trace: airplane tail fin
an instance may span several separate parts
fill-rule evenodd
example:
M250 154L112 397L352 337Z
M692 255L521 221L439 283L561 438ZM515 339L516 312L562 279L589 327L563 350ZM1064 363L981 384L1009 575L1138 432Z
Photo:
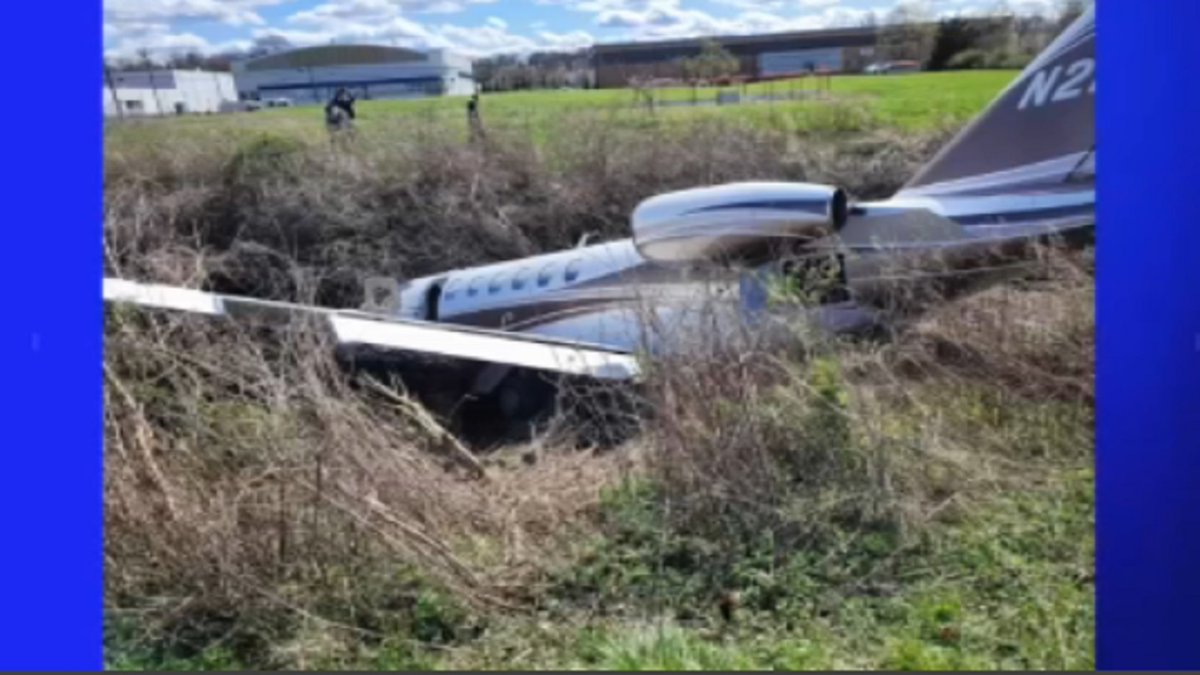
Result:
M1094 9L1089 9L1058 36L976 120L961 132L901 189L897 196L950 196L995 194L1007 192L1052 189L1065 183L1094 181L1095 134L1094 129L1095 26Z

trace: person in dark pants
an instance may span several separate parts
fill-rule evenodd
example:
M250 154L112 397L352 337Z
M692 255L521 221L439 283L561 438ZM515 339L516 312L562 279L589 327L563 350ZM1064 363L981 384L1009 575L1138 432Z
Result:
M325 109L327 117L329 117L333 108L337 107L344 111L351 121L356 117L354 109L355 97L344 87L338 89L334 97L330 100Z
M345 88L340 88L335 95L325 107L325 115L326 127L330 134L331 141L335 149L342 147L344 143L354 136L354 126L353 122L355 118L354 104L355 100L354 96Z
M481 139L483 135L483 131L479 108L479 95L476 93L469 98L467 105L467 110L468 122L472 141Z

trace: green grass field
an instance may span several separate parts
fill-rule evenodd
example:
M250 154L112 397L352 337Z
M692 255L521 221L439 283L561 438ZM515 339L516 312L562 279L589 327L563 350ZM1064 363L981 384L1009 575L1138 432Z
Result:
M635 127L669 127L691 120L716 118L796 133L842 133L881 128L925 130L963 123L985 106L1015 77L1017 71L965 71L894 76L835 76L828 94L816 94L811 81L796 80L748 85L748 96L795 95L795 100L749 102L736 105L691 107L662 106L652 114L636 106L633 91L624 89L515 92L483 95L481 111L487 129L527 135L540 143L569 134L580 122L597 121ZM229 115L150 120L139 124L109 126L110 144L155 142L181 133L198 137L279 132L321 141L324 137L321 108L313 105ZM358 103L359 128L366 137L402 134L416 125L435 125L466 136L466 117L463 97L416 100L371 100ZM656 90L657 101L713 100L719 88Z

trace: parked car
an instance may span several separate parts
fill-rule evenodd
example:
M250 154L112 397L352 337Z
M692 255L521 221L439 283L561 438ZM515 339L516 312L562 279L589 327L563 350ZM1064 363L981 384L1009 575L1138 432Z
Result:
M261 102L252 100L246 100L242 101L227 101L220 104L219 108L220 112L251 112L259 110L263 107Z
M920 63L916 61L906 60L899 60L895 61L889 61L872 63L864 69L864 74L896 74L920 71Z

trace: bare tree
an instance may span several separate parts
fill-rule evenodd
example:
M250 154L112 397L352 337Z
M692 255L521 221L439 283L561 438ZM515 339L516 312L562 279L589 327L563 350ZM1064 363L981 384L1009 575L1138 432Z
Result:
M292 48L293 44L285 37L273 34L266 34L255 39L248 53L251 56L258 56L287 50Z
M885 58L896 60L911 60L923 64L928 61L933 49L938 28L934 20L934 15L927 1L902 2L888 13L885 19L885 25L879 36L879 47Z
M1037 14L1016 17L1014 24L1016 47L1019 52L1032 55L1042 51L1054 34L1054 24L1049 17Z
M1057 27L1060 32L1082 15L1085 10L1090 7L1093 3L1087 0L1060 0L1058 10Z

